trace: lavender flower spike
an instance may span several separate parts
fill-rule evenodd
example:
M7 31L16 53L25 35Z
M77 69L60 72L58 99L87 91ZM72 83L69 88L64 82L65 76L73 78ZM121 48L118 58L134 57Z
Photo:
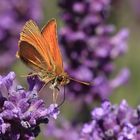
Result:
M60 35L60 43L64 50L65 54L68 59L66 68L69 74L76 79L83 81L87 81L93 83L94 86L88 86L80 85L77 83L70 83L68 87L68 91L72 97L80 96L80 99L84 99L85 103L90 103L96 99L108 99L114 89L126 83L127 79L129 79L129 72L124 72L119 75L114 79L110 78L115 68L114 60L123 55L124 55L127 50L127 42L129 34L128 30L126 28L122 29L118 32L116 32L115 26L111 24L107 24L109 14L111 5L111 0L59 0L59 5L62 10L61 17L65 24L65 26L61 28L59 33ZM119 86L114 86L111 82L117 79L121 79L120 75L125 78L117 81Z
M91 114L92 114L92 121L89 123L85 124L82 130L80 140L139 140L140 138L140 133L139 129L140 123L139 119L140 117L140 111L139 107L136 109L131 108L127 103L126 100L122 100L122 102L118 105L113 105L108 101L106 101L102 102L101 107L98 107L94 109L93 110Z
M3 69L9 68L11 64L12 64L16 57L15 56L17 49L19 33L21 30L26 21L30 19L33 19L38 22L41 21L43 14L41 8L41 1L39 0L0 0L0 65L0 72Z
M20 85L15 86L14 80L15 78L15 74L14 72L10 72L7 76L4 77L0 76L0 138L2 138L2 140L32 140L36 138L40 131L40 123L48 123L49 119L50 118L54 118L56 119L59 112L57 108L57 105L50 105L50 107L46 108L45 105L44 101L38 97L38 91L42 84L37 81L36 77L33 77L28 79L29 85L29 91L25 91Z

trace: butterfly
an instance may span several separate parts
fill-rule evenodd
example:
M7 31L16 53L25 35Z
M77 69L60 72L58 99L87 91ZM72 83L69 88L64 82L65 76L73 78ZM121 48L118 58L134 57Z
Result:
M53 100L56 100L57 96L56 95L56 90L59 86L63 86L67 84L72 80L82 83L86 85L89 85L89 83L84 82L71 78L64 70L61 52L60 51L58 43L57 34L57 24L55 19L51 19L42 29L40 32L40 30L36 23L32 20L27 21L24 26L20 34L20 38L18 44L19 49L17 52L16 56L21 59L22 62L34 71L31 75L37 75L41 81L42 81L46 84L51 83L51 84L50 88L53 89Z

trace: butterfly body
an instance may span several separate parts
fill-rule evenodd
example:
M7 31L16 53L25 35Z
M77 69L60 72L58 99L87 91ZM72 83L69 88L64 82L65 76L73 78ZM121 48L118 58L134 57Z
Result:
M55 73L50 73L52 72L48 73L41 73L43 72L37 74L40 80L47 84L47 83L51 83L51 88L53 89L54 88L58 88L59 86L63 86L69 83L70 82L69 77L69 75L65 72L62 73L58 75L55 75Z

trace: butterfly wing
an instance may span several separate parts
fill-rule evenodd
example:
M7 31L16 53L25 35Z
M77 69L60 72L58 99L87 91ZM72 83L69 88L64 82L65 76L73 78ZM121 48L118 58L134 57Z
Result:
M48 46L49 45L45 43L47 42L44 42L43 38L39 29L35 22L31 20L27 21L23 28L23 29L20 35L19 46L19 51L17 52L17 56L19 56L24 63L32 69L36 71L44 70L48 71L52 71L54 66L54 63L49 53Z
M36 49L30 44L29 43L24 41L20 41L19 46L20 44L19 51L17 53L17 57L18 57L29 67L35 71L39 71L44 69L43 64L41 63L43 60L43 59ZM34 55L31 54L33 53Z
M58 74L59 74L63 72L64 71L63 66L62 58L61 53L59 49L57 36L57 32L56 28L57 28L56 20L54 19L52 19L52 20L48 22L48 24L44 26L41 32L43 37L44 37L45 41L49 44L49 49L52 57L56 67L55 71L57 75Z

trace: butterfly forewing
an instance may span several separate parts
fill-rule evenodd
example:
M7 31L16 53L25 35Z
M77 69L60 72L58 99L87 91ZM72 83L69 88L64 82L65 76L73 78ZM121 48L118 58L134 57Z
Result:
M59 74L63 72L63 65L61 53L59 49L57 37L57 28L56 30L57 26L56 21L55 19L51 19L53 20L49 21L47 25L45 25L41 32L43 37L44 37L45 41L48 43L50 52L52 57L55 64L56 70L55 69L56 74Z
M34 21L30 20L27 22L26 22L25 26L24 26L22 31L20 35L19 48L19 49L18 53L17 53L24 63L29 66L34 70L36 70L40 68L44 68L47 71L52 71L54 66L54 63L49 53L48 45L44 40L38 27Z

